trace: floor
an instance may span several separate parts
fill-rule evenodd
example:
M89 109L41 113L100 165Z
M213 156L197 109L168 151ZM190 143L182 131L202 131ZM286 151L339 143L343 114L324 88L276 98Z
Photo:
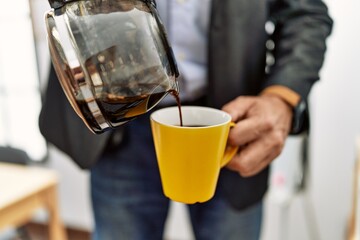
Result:
M30 223L19 229L15 230L11 230L4 233L1 235L0 233L0 240L48 240L48 238L47 225L43 224L35 223ZM75 229L67 229L68 240L90 240L92 235L88 232L83 230Z

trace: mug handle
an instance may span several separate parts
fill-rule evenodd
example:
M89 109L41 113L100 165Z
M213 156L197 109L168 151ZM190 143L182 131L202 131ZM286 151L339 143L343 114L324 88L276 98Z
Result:
M224 167L235 155L237 152L239 148L239 146L231 146L227 145L225 151L224 155L221 161L220 167ZM237 123L231 122L230 123L230 128L235 126L236 124Z

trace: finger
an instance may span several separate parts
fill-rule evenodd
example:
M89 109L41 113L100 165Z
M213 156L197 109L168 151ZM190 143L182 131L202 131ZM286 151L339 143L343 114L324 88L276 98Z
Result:
M258 116L254 117L252 117L239 121L230 131L228 140L230 145L240 146L247 143L251 142L261 137L262 134L271 130L273 125L272 125L270 121Z
M283 141L278 141L272 138L262 138L249 144L242 149L230 162L227 167L235 171L239 172L240 175L246 177L252 176L258 173L270 164L275 158L279 156L284 145Z
M240 120L245 116L248 109L250 109L254 102L254 98L252 97L248 97L240 96L242 97L238 97L234 100L228 103L223 106L222 110L230 114L232 118L232 121L236 122Z

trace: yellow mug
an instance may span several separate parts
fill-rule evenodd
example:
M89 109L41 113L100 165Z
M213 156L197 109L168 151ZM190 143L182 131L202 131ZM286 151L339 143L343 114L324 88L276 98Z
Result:
M165 196L175 201L189 204L207 201L213 197L218 180L220 169L228 163L236 153L239 148L227 146L228 135L230 127L234 125L229 114L220 110L207 107L189 106L181 106L183 121L183 127L180 126L179 110L178 107L169 107L158 110L152 113L150 117L152 132L163 189Z

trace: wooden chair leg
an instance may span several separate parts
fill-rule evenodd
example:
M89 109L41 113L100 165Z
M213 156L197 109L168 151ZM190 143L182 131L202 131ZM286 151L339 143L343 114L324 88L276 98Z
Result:
M52 240L68 240L67 235L63 224L61 220L60 215L58 200L57 190L57 186L56 185L51 187L47 190L46 202L48 210L49 216L49 239Z

